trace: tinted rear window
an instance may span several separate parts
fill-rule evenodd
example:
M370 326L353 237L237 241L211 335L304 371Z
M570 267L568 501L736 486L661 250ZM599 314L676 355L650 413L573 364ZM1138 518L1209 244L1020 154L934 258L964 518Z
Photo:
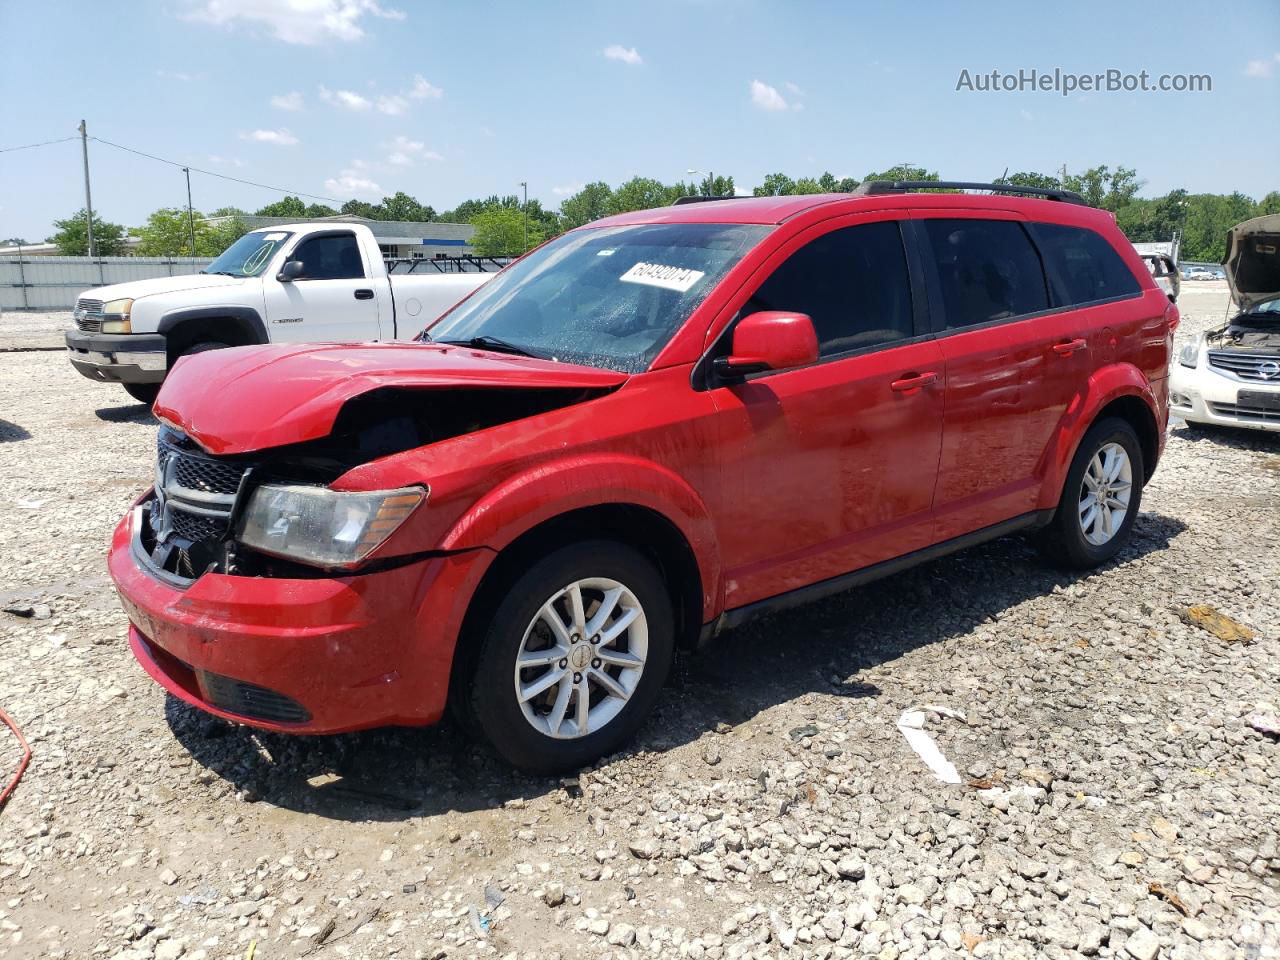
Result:
M945 314L945 325L949 328L970 326L1042 311L1049 307L1046 280L1039 256L1022 226L1018 222L974 219L928 219L922 221L937 265Z
M1114 298L1138 295L1141 291L1139 284L1121 257L1105 238L1090 229L1036 222L1032 227L1046 264L1053 289L1055 306L1077 305Z

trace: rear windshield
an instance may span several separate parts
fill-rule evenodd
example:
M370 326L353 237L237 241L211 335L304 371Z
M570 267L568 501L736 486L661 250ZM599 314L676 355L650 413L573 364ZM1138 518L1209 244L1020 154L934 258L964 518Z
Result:
M771 229L755 225L683 223L606 227L578 231L559 237L497 275L428 330L431 340L466 341L482 337L496 338L537 356L631 373L645 371L666 343L729 270Z

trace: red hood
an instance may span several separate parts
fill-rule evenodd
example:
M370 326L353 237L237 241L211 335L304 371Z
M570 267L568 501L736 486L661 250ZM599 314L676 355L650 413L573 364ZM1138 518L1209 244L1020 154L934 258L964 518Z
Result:
M625 382L627 374L594 368L444 345L392 343L268 345L210 351L183 357L167 378L153 409L156 415L178 427L212 454L242 453L326 437L344 403L357 396L382 387L608 388Z

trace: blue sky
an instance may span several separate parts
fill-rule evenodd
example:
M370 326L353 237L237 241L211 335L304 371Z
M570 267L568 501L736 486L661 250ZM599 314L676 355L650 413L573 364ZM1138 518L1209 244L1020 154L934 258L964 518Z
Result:
M639 173L673 182L689 168L732 174L742 188L770 173L859 175L900 162L921 164L956 179L991 179L1006 169L1075 170L1101 163L1136 167L1152 195L1179 186L1195 191L1262 193L1280 188L1280 5L1271 0L1222 4L1101 2L985 5L779 2L503 3L430 4L416 0L137 0L124 3L0 1L0 148L73 135L82 116L98 137L207 169L325 197L371 199L402 189L442 211L469 197L517 191L520 180L549 207L583 183L600 178L614 184ZM84 205L79 144L0 153L0 237L45 238L52 220ZM1057 68L1081 74L1107 70L1211 74L1209 93L957 93L959 73ZM156 207L186 203L181 171L91 142L94 205L105 218L134 226ZM195 206L256 208L279 195L193 173Z

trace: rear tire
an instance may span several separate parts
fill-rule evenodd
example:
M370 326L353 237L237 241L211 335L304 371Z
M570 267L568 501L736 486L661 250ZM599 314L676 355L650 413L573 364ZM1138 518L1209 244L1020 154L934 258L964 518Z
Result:
M475 668L460 690L481 732L499 754L512 765L530 774L545 775L577 769L611 752L632 737L649 714L666 679L674 647L674 619L671 599L659 571L645 556L628 546L610 540L576 542L549 554L512 579L484 629ZM517 668L517 658L529 665Z
M1040 538L1042 550L1050 561L1069 568L1086 569L1098 566L1113 558L1128 540L1140 506L1144 473L1141 444L1133 427L1125 420L1113 417L1095 423L1084 436L1068 471L1060 500L1053 519Z
M154 402L162 385L158 383L122 383L123 387L130 397L140 403L151 406Z

